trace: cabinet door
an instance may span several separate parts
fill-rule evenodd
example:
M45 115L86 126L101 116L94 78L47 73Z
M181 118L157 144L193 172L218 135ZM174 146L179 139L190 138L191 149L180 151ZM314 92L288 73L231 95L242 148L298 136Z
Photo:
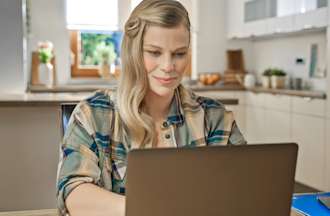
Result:
M246 129L245 136L249 144L250 143L261 143L266 142L265 131L265 110L262 108L255 107L251 106L246 106L246 114L245 112L246 118Z
M292 96L292 110L294 113L312 115L314 116L325 117L326 101L327 100L321 99L306 98L300 97Z
M295 31L312 29L315 28L325 27L327 26L328 18L328 8L326 7L318 9L309 11L305 13L302 13L295 15L294 22L294 27Z
M242 27L243 29L244 17L243 19L244 11L244 0L228 0L226 1L227 11L226 9L227 17L227 36L229 39L238 38L242 37L243 32Z
M269 94L264 96L264 105L266 109L277 110L277 111L290 112L291 110L291 96L277 94L273 95L274 94Z
M326 128L326 143L325 141L326 149L326 166L325 170L326 176L326 184L325 182L326 191L330 191L330 118L327 119Z
M294 142L298 143L299 147L296 175L296 179L297 181L318 189L321 190L325 190L325 154L325 119L306 115L294 114L292 116L292 138Z
M243 28L243 32L242 36L245 37L254 37L262 36L268 34L267 23L267 19L260 19L262 20L258 20L249 22L245 22Z
M289 33L294 31L294 16L290 15L291 16L278 17L272 18L268 20L267 25L267 33L270 34L276 34L285 33Z
M291 136L291 126L290 113L281 111L271 110L266 109L265 112L265 141L271 143L289 142L292 141Z

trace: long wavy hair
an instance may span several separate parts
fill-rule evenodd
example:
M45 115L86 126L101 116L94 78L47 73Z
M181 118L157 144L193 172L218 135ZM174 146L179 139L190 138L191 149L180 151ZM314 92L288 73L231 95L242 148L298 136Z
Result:
M151 116L146 113L146 109L143 103L143 100L149 88L146 69L145 70L143 55L143 44L144 34L148 26L159 26L168 28L172 28L182 24L188 29L190 39L190 22L188 12L180 2L173 0L143 0L132 12L125 25L125 31L121 47L122 70L120 75L117 93L117 99L120 117L124 124L124 131L131 141L131 147L136 148L142 148L149 144L155 147L157 140L155 126Z

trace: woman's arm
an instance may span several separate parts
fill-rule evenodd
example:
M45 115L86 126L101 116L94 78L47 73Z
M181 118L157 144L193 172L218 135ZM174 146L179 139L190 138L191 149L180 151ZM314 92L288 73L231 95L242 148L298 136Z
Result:
M76 187L68 196L65 202L68 210L69 210L70 216L92 216L90 215L99 216L125 216L125 196L119 195L115 193L110 192L95 185L90 183L85 183Z

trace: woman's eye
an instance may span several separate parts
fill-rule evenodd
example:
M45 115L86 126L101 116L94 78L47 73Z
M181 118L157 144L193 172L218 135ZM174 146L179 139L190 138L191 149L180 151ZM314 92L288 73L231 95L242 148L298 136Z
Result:
M146 51L153 56L157 57L161 55L161 52L157 51Z
M176 58L177 57L181 57L180 58L185 56L186 54L186 52L177 52L179 53L175 53Z

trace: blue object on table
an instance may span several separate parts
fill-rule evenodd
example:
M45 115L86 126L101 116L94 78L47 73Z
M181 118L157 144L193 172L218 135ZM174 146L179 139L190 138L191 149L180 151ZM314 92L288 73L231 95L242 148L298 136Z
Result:
M292 199L292 208L296 210L297 212L302 213L309 216L330 216L330 210L320 202L317 198L317 197L322 196L330 196L330 192L326 193L322 193L302 194L294 194L294 195Z

